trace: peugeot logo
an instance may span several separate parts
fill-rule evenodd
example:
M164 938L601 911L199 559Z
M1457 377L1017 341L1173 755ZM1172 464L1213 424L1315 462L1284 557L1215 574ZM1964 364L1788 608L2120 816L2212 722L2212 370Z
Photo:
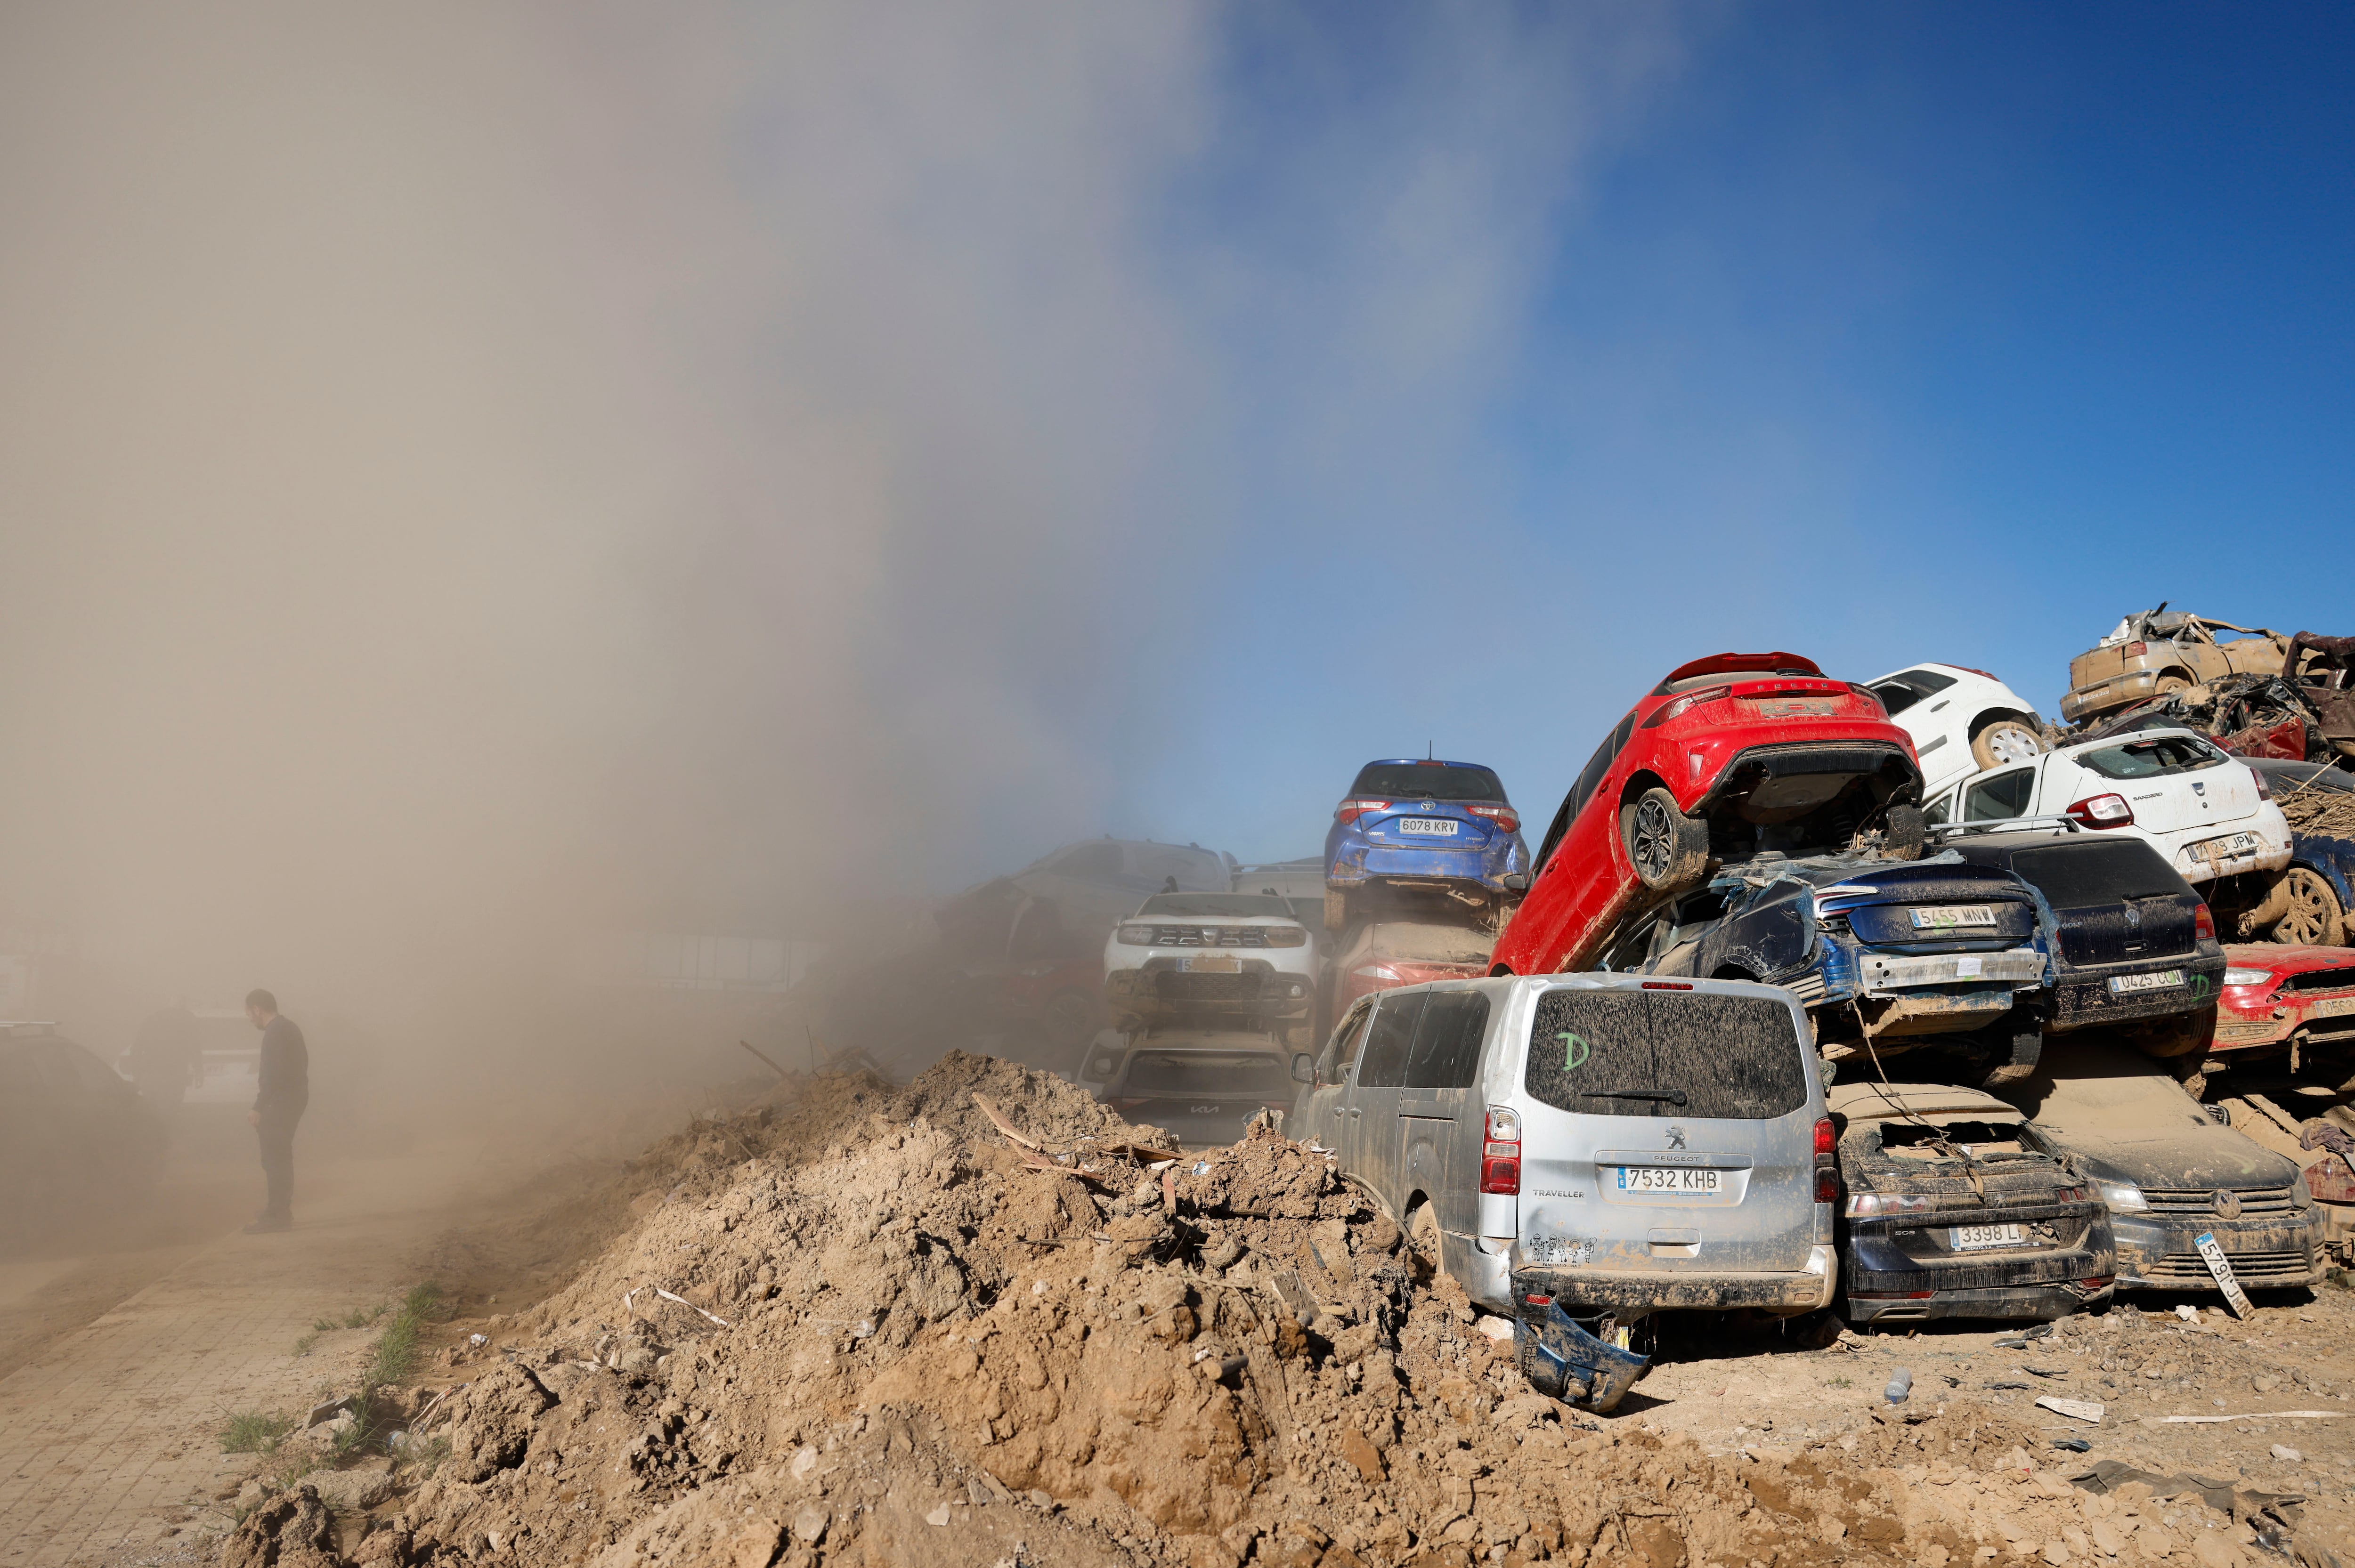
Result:
M2219 1218L2229 1220L2239 1218L2243 1206L2239 1196L2232 1191L2219 1189L2211 1195L2211 1208Z
M1676 1150L1685 1150L1687 1146L1686 1132L1679 1127L1671 1125L1667 1129L1668 1149Z

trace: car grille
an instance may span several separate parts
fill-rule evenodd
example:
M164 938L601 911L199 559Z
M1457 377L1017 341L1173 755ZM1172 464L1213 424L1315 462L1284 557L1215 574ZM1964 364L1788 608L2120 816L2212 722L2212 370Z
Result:
M1812 1005L1821 1001L1825 993L1825 981L1820 972L1811 972L1782 983L1782 988L1790 991L1800 1000L1803 1005Z
M2283 978L2276 991L2335 991L2355 989L2355 965L2301 972Z
M2173 1190L2144 1188L2144 1193L2152 1213L2214 1216L2213 1190ZM2293 1192L2289 1187L2264 1189L2234 1190L2241 1205L2241 1218L2290 1213L2296 1206Z
M1825 936L1831 938L1852 938L1853 934L1847 913L1843 911L1826 914L1819 913L1817 916L1818 927Z
M2307 1278L2311 1271L2307 1257L2303 1252L2266 1251L2226 1255L2233 1276L2244 1283L2260 1283L2269 1279ZM2197 1253L2166 1254L2141 1270L2141 1278L2156 1283L2180 1281L2212 1287L2214 1280L2204 1259Z
M1125 945L1190 948L1264 948L1270 946L1267 928L1253 927L1213 927L1156 925L1151 927L1150 941Z
M1263 977L1256 972L1230 974L1159 970L1154 972L1155 994L1162 1000L1204 1001L1249 1001L1261 998Z

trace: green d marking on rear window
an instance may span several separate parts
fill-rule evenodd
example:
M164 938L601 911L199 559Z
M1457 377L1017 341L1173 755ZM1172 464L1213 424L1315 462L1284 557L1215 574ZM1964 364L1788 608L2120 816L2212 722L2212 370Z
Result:
M1592 1046L1577 1033L1564 1031L1557 1034L1557 1038L1565 1044L1564 1071L1572 1071L1583 1065L1592 1056Z

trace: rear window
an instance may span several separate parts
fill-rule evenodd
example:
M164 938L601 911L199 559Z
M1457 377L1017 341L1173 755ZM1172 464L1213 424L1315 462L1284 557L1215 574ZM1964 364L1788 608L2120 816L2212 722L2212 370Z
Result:
M2171 894L2190 895L2190 887L2145 842L2137 841L2068 842L2018 851L2012 857L2012 869L2026 881L2038 888L2056 908L2075 908Z
M1389 800L1417 799L1504 802L1507 798L1498 777L1487 768L1433 763L1375 764L1365 766L1351 787L1350 795Z
M1955 684L1955 678L1931 670L1913 670L1902 673L1877 683L1870 688L1882 705L1886 712L1893 716L1928 696Z
M1126 1079L1126 1092L1138 1095L1196 1095L1290 1099L1294 1091L1287 1065L1275 1056L1255 1052L1146 1052L1133 1056Z
M1787 1115L1806 1105L1806 1088L1801 1044L1786 1005L1768 999L1675 991L1590 991L1562 990L1545 992L1535 1010L1525 1081L1529 1095L1550 1107L1581 1114L1730 1119L1765 1119Z
M1972 786L1966 791L1964 818L1966 821L2008 820L2026 816L2035 780L2034 768L2022 768Z
M1248 917L1288 919L1295 917L1291 903L1282 897L1258 895L1209 894L1161 894L1144 902L1138 916L1190 918L1217 917Z
M2076 753L2073 758L2079 765L2112 780L2137 779L2187 772L2217 765L2228 759L2225 753L2206 742L2189 736L2160 736Z

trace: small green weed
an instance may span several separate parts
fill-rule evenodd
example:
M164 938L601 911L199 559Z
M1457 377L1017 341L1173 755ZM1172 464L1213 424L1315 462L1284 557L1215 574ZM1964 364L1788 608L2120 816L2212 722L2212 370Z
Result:
M1844 1375L1833 1377L1828 1380L1824 1386L1835 1389L1848 1389L1853 1386L1852 1380Z
M271 1453L295 1425L292 1418L271 1414L249 1411L229 1414L225 1419L220 1434L224 1453Z
M363 1385L368 1388L402 1380L413 1371L420 1352L422 1329L447 1315L446 1294L438 1285L430 1282L412 1287L377 1338Z
M315 1345L320 1336L319 1331L315 1330L298 1338L293 1346L293 1354L298 1357L306 1356Z
M314 1334L333 1331L337 1326L334 1320L324 1317L314 1320L311 1330Z

